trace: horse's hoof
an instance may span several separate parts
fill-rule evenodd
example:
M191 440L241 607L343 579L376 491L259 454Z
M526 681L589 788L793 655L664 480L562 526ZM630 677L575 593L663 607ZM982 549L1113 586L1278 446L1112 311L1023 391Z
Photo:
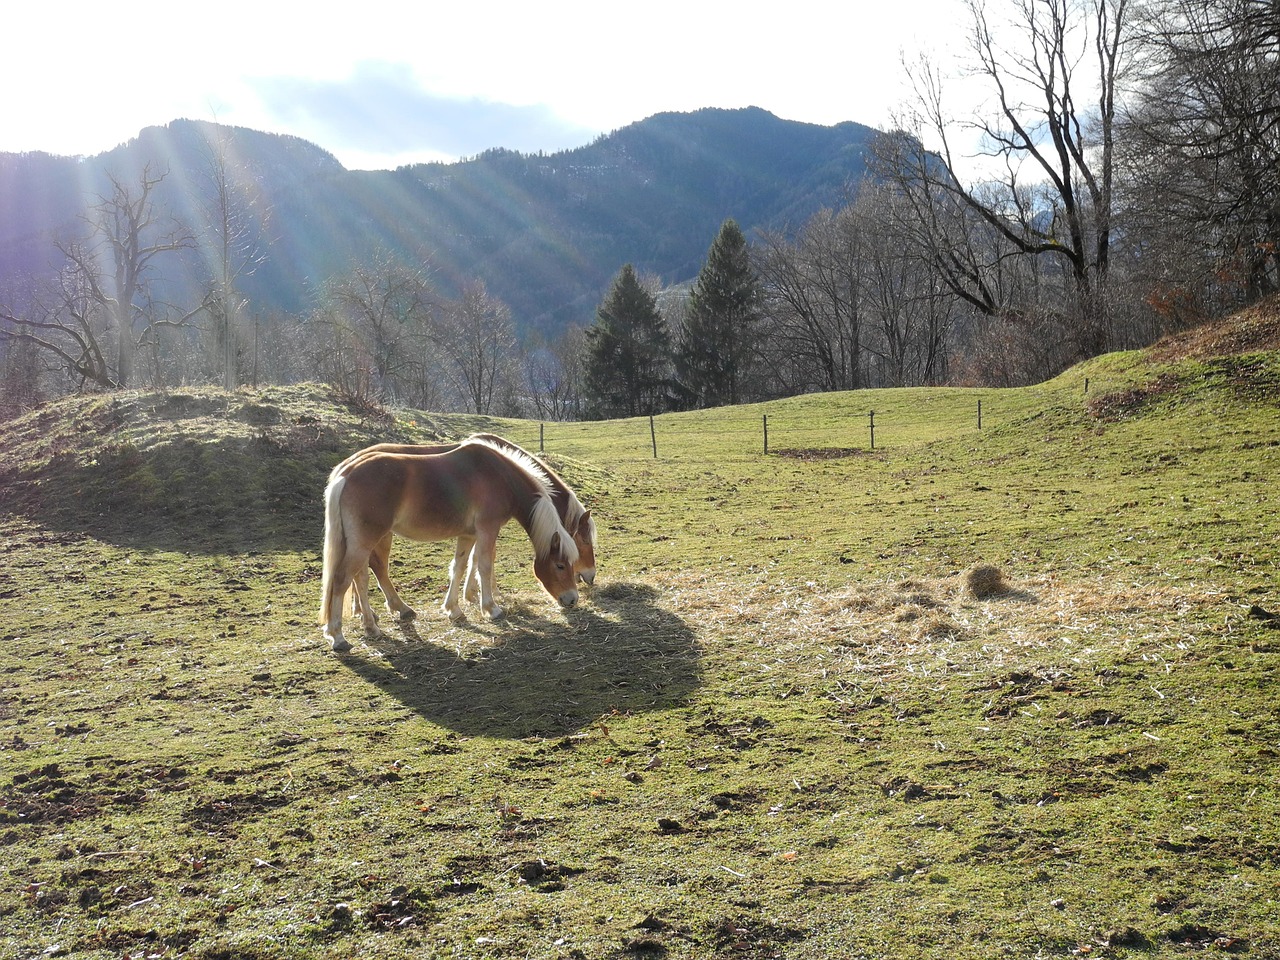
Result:
M451 621L458 622L465 619L465 613L460 607L451 609L446 607L441 609Z
M505 610L501 607L495 604L487 612L491 620L497 620L503 618L505 615Z
M406 608L399 612L399 619L403 622L411 621L416 619L418 615L414 609Z
M351 646L340 633L331 638L331 650L334 652L347 652L351 650Z

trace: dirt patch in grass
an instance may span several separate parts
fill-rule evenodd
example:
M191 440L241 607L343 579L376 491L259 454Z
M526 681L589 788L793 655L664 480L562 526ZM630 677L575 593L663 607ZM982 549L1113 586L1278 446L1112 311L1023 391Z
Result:
M1087 405L1090 414L1097 419L1105 421L1117 421L1137 415L1155 402L1176 392L1181 386L1181 379L1175 375L1163 374L1150 382L1136 386L1106 393L1090 398Z
M28 772L15 774L8 785L5 798L0 806L0 824L29 825L57 825L73 822L81 817L94 815L105 803L104 798L94 792L77 788L63 776L58 764L54 763Z
M785 458L811 462L834 460L844 459L870 453L870 450L858 448L833 447L831 448L783 448L770 451L773 455Z
M1197 364L1180 366L1177 371L1162 372L1148 382L1105 393L1091 398L1087 405L1088 412L1098 420L1114 422L1152 414L1159 410L1161 404L1179 403L1206 396L1231 397L1233 401L1262 405L1275 404L1280 398L1280 364L1275 353L1259 353L1239 356L1214 356Z

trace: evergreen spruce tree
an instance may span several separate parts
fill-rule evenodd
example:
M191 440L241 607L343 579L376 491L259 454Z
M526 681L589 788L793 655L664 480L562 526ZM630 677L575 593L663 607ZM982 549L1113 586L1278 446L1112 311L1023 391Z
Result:
M678 377L685 397L695 408L739 404L751 396L750 381L762 303L762 290L751 266L746 240L735 221L730 218L723 223L691 291L675 357Z
M599 417L634 416L655 413L666 408L667 369L670 362L670 339L665 321L658 309L656 300L641 284L631 264L626 264L618 274L607 297L598 307L595 322L586 332L586 389L590 410Z

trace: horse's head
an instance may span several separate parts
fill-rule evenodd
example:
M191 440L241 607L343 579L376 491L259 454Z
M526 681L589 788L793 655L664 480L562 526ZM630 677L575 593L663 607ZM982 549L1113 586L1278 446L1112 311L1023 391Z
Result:
M550 595L554 598L566 609L574 606L578 601L577 575L570 551L566 549L566 545L558 531L552 536L549 549L545 554L535 557L534 570L536 576Z
M574 542L578 549L578 559L574 566L578 578L589 585L593 584L596 572L595 547L595 526L589 509L580 518L573 536Z

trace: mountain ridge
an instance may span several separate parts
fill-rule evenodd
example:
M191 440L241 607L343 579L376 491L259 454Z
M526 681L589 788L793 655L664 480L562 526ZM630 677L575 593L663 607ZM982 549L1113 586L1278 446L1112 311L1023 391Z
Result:
M694 276L722 220L732 217L746 230L797 226L819 209L845 201L865 172L867 151L877 131L851 121L828 127L780 119L759 107L658 113L576 148L549 154L527 154L498 147L453 163L424 163L380 171L346 170L330 152L301 138L186 119L147 129L112 150L87 159L37 153L0 155L0 264L10 288L18 278L49 276L57 261L53 241L72 236L93 202L107 192L109 170L129 184L148 165L167 174L155 193L157 206L194 228L208 202L209 165L219 140L268 215L256 228L268 257L242 290L257 311L301 313L311 308L324 283L381 250L404 261L429 261L441 291L449 295L475 277L510 306L520 328L553 334L572 323L588 323L608 284L624 262L676 284ZM192 257L172 276L158 277L164 298L189 302L205 281L199 258Z

